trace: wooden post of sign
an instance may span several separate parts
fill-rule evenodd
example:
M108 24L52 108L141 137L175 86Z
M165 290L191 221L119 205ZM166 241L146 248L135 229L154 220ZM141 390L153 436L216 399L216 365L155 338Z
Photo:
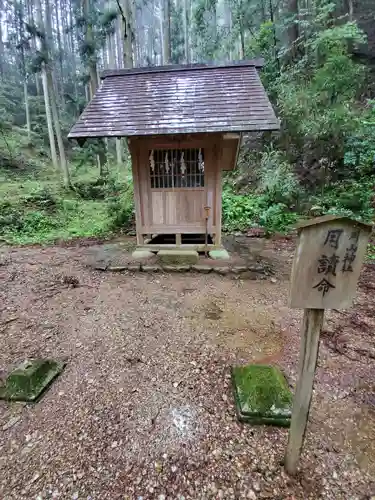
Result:
M301 347L298 378L294 399L285 464L286 471L292 475L296 473L298 461L302 450L312 396L315 372L318 357L320 333L322 328L325 309L338 309L351 307L361 269L366 253L367 242L372 229L370 225L344 217L327 215L300 224L298 228L299 239L293 262L291 280L290 307L304 309L304 317L301 335Z
M324 318L324 309L304 309L304 315L301 336L301 343L298 380L294 399L291 424L287 449L285 460L285 467L287 472L292 475L296 474L297 470L297 466L303 443L307 424L313 389L314 379L319 349L319 340Z

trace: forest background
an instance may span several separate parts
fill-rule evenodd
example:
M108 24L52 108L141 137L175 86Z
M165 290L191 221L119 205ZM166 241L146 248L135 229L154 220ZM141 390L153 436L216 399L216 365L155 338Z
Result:
M301 217L330 213L347 215L366 221L373 221L375 203L375 13L369 0L0 0L0 241L15 244L43 243L80 237L107 237L114 233L131 229L134 222L131 169L125 140L88 141L82 148L67 139L68 131L98 87L102 69L202 62L225 62L262 56L266 60L261 77L282 124L280 133L245 136L237 170L223 177L223 226L228 231L246 231L254 226L263 228L267 234L289 231ZM369 244L369 256L375 258L375 245Z

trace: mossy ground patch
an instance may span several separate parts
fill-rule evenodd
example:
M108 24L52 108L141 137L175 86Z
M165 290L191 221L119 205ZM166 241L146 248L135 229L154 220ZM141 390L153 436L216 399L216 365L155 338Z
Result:
M292 394L285 378L281 371L277 367L262 365L253 364L249 365L232 367L232 378L237 414L240 421L256 424L261 424L281 426L289 426L290 422L292 407Z
M26 360L8 375L5 385L0 388L0 399L31 402L36 401L46 388L50 385L54 378L60 374L66 364L64 363L52 360L35 359L37 360Z

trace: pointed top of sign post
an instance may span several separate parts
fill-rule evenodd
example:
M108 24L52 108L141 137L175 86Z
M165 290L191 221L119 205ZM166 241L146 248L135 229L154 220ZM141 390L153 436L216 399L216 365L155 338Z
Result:
M349 216L332 215L328 214L330 215L326 215L302 221L296 225L296 229L299 231L305 227L314 226L335 221L343 221L354 224L354 225L358 225L370 231L371 231L374 225L367 223L348 217Z

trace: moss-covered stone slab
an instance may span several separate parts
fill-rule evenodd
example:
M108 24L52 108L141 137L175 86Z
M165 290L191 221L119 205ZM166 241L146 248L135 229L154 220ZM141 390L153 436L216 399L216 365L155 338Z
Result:
M238 366L232 368L232 382L234 391L237 414L239 421L255 424L261 424L288 427L290 423L292 408L292 394L285 378L281 371L276 366L271 366L251 364L252 365Z
M168 266L173 265L181 266L188 265L193 265L198 263L199 256L197 251L191 250L181 250L178 249L174 250L160 250L157 255L160 263L164 266L164 265Z
M209 251L209 257L214 260L229 260L230 258L229 254L226 249L222 248L223 249L218 248L220 249L216 249Z
M45 359L37 359L35 360L26 360L13 371L8 376L6 380L5 385L0 387L0 399L15 401L21 401L32 402L37 400L46 388L50 385L54 378L60 374L66 363Z

